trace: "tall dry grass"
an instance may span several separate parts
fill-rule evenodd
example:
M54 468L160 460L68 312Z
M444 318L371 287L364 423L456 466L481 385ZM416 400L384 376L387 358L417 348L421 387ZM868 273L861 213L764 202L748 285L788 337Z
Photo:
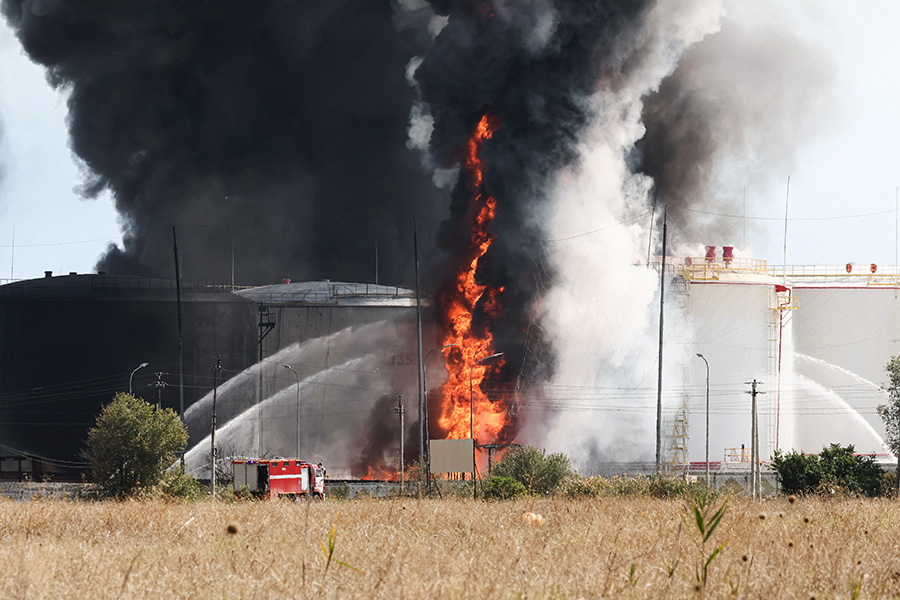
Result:
M704 595L716 598L853 598L900 598L900 503L875 500L779 500L759 503L733 498L709 544L728 544L709 566L707 589L700 589L696 571L702 564L688 503L678 500L606 498L587 500L548 499L501 502L395 499L312 504L287 502L220 503L0 501L0 598L480 598L686 598ZM327 571L323 549L336 519L332 563Z

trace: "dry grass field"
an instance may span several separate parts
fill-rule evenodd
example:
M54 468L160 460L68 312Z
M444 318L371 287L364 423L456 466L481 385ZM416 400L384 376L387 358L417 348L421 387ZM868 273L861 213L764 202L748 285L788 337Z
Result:
M221 503L0 501L0 598L620 598L900 598L900 503L866 500L773 500L755 504L743 498L733 498L702 556L697 544L697 527L687 501L620 498L578 500L548 499L501 502L402 499L357 501ZM705 556L727 539L727 545L710 565L706 589L699 585L697 571ZM323 549L336 520L333 559L327 569Z

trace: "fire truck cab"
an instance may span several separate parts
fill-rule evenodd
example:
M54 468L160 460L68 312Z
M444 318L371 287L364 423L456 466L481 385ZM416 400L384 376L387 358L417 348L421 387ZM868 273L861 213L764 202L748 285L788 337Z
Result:
M236 459L232 461L233 491L238 496L245 487L258 498L275 499L282 497L298 498L304 496L309 499L324 500L324 484L326 472L321 463L314 465L300 459L277 458L279 459Z

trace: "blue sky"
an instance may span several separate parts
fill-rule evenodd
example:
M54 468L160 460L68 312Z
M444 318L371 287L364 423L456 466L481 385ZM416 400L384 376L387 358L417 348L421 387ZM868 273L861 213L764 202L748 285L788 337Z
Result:
M0 163L5 174L0 184L0 279L40 277L46 269L58 272L89 272L98 256L108 243L120 240L120 233L111 199L83 200L75 190L81 180L80 171L67 144L65 97L46 85L42 69L28 60L5 22L0 19L0 132ZM15 257L12 252L13 228L15 228Z

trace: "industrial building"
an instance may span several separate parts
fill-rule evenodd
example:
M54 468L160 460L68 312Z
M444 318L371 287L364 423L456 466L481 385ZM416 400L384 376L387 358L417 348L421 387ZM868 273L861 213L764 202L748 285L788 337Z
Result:
M180 395L178 290L174 280L90 274L55 276L48 272L43 278L0 285L0 454L1 478L40 477L53 471L56 480L86 471L81 456L87 433L103 405L117 392L129 389L149 402L180 411L183 404L193 447L209 434L214 385L218 385L219 448L238 454L293 455L297 450L297 415L301 414L300 451L319 459L340 454L348 471L362 449L365 432L354 429L357 421L365 425L370 408L383 395L404 395L414 411L416 398L415 296L412 291L389 286L329 282L284 283L237 290L200 281L182 281L180 317L184 399ZM248 437L239 441L232 437L243 422L238 417L250 408L255 414ZM322 450L340 436L341 453ZM298 411L297 398L303 385L303 402ZM342 438L348 435L357 442L347 445Z
M760 457L768 461L777 449L817 452L827 443L853 444L858 452L887 456L876 406L883 402L884 364L900 350L900 269L876 264L781 268L709 247L706 257L667 259L665 448L667 465L676 473L705 462L706 364L695 355L702 354L709 366L710 461L718 469L748 461L750 444L750 381L758 380ZM415 292L391 286L323 281L295 283L286 280L278 284L234 290L201 282L182 282L181 297L185 419L192 434L188 465L203 477L211 450L209 434L215 395L220 456L299 456L328 464L330 473L358 477L394 471L400 424L394 409L400 401L407 411L406 439L418 440L418 401ZM177 288L172 280L94 274L53 276L0 286L0 441L8 470L22 470L23 460L46 460L49 466L84 470L80 456L87 431L103 404L132 385L135 393L166 408L180 409ZM425 352L439 344L430 305L423 302ZM435 355L426 366L428 390L436 390L446 375ZM408 443L407 460L416 460L418 444Z
M758 431L761 460L770 460L776 450L817 453L828 443L853 444L858 453L875 454L888 461L887 450L883 444L884 426L875 409L887 399L880 387L886 380L885 366L893 354L900 354L900 272L896 266L863 265L773 267L764 261L735 257L730 246L718 253L714 246L707 246L707 256L669 259L673 290L666 308L676 327L687 333L684 351L674 356L672 372L683 373L682 394L681 401L670 404L667 431L667 461L673 468L705 460L706 424L706 366L697 353L709 363L709 434L710 462L717 468L749 460L751 442L750 409L752 380L758 381Z

